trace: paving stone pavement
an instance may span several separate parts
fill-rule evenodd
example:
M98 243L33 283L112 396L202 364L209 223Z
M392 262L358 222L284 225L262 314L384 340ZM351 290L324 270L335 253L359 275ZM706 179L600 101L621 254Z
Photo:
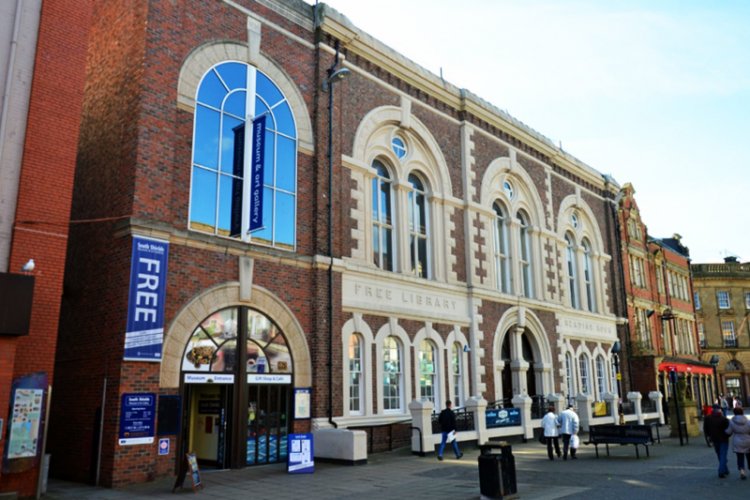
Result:
M443 462L438 461L434 453L419 458L407 449L370 455L367 465L353 466L316 462L313 474L288 474L285 465L279 464L227 471L203 470L201 475L205 488L195 493L189 487L171 494L173 479L165 479L117 490L99 488L51 479L45 499L140 499L197 497L223 499L370 499L480 499L478 463L479 449L465 442L461 448L465 455L459 461L448 454ZM718 479L716 455L700 436L681 447L677 438L662 438L661 443L650 447L650 457L636 458L633 446L611 446L609 458L602 446L597 460L592 446L581 445L578 461L548 460L545 447L535 441L512 443L516 466L518 498L540 500L585 498L606 499L685 499L750 498L750 481L740 481L734 453L729 453L730 477ZM662 437L669 432L666 427L661 432Z

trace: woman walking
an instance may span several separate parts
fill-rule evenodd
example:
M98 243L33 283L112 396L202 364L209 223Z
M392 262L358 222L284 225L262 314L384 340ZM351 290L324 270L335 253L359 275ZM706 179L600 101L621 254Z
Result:
M729 426L725 432L732 436L732 448L736 455L741 480L746 480L745 459L747 459L750 468L750 421L744 415L742 407L735 407L733 410L734 415L729 421Z

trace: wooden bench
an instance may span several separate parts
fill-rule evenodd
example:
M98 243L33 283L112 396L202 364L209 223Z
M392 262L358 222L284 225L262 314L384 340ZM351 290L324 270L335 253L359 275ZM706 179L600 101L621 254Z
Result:
M619 425L605 424L607 425L592 426L589 430L589 439L583 444L594 444L597 458L599 457L598 450L598 445L602 444L606 445L607 453L609 457L609 444L619 444L621 445L634 444L637 458L640 458L639 454L638 445L643 445L648 456L650 456L648 446L654 444L651 425L641 425L633 424Z

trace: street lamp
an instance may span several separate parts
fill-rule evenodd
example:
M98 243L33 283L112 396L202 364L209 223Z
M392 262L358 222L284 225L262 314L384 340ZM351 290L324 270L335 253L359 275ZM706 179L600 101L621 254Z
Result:
M328 132L327 149L328 179L327 194L328 200L327 221L328 231L327 252L329 260L328 277L328 397L328 419L333 426L337 427L333 419L333 315L333 233L333 143L332 139L333 127L334 85L352 72L347 68L337 68L339 61L339 47L337 41L335 59L332 65L327 69L327 77L322 84L322 90L328 93Z
M719 404L719 387L717 373L717 368L720 358L718 354L715 354L711 356L709 363L712 365L713 371L714 381L715 393L714 402Z
M611 353L613 354L613 360L615 369L616 379L618 398L618 406L619 422L621 425L624 424L624 417L622 399L621 374L619 370L619 354L621 351L621 345L619 340L616 340L611 349Z

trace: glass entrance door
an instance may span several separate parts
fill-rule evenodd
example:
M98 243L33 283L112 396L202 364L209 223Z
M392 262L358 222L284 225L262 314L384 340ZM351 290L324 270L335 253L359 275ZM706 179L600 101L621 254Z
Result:
M194 453L199 462L204 466L220 468L228 468L228 461L227 446L232 404L231 391L232 385L201 384L190 387L190 403L188 451Z
M287 457L287 438L291 407L291 386L286 384L257 384L248 386L247 435L247 445L246 464L255 465L285 461Z

